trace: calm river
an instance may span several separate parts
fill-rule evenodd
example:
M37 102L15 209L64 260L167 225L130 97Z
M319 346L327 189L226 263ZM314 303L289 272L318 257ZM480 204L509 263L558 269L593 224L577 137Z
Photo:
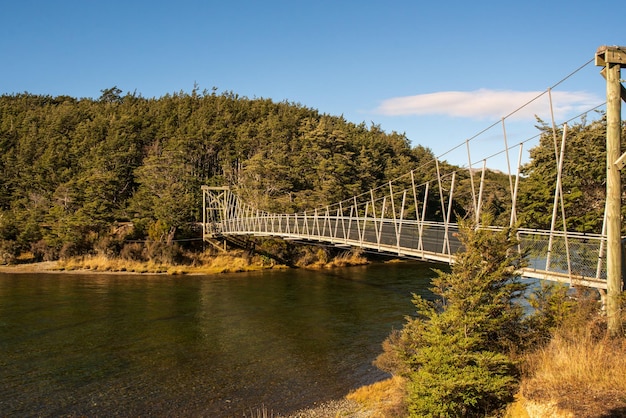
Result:
M285 413L343 396L353 389L386 376L370 364L381 350L381 343L393 328L401 327L404 316L414 313L411 292L426 294L434 265L412 262L380 264L322 271L288 270L213 276L168 276L69 274L0 274L0 416L199 416L218 417L241 416L264 406L275 413Z

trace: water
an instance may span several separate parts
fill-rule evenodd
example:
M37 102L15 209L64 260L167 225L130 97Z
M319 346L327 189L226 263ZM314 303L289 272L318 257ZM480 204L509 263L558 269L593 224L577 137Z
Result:
M43 274L0 274L0 416L199 416L218 417L241 416L264 406L276 413L285 413L328 400L342 397L352 389L386 377L370 364L381 351L381 343L391 330L402 326L405 316L414 312L411 292L427 294L433 264L397 263L321 271L289 270L214 276L166 276Z

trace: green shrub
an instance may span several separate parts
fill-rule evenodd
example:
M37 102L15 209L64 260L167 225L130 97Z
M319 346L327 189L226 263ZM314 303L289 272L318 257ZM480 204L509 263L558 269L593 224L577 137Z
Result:
M400 334L387 341L386 356L397 355L403 365L388 358L381 358L378 363L390 365L408 378L408 407L412 417L481 417L498 415L512 399L518 385L519 371L517 365L508 355L512 347L518 345L524 311L517 302L527 287L519 282L515 272L523 263L514 250L516 244L514 231L508 229L498 232L476 229L470 223L461 223L459 237L466 250L458 255L450 273L437 271L438 276L433 282L432 292L439 297L434 303L416 296L414 300L419 316L408 320Z

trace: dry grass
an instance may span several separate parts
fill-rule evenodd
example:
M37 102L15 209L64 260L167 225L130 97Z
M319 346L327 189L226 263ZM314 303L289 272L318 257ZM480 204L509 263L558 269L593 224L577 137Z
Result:
M297 266L309 269L322 269L342 267L355 266L368 264L369 260L365 257L360 249L356 249L344 252L328 260L328 254L320 248L315 254L307 253L296 262Z
M382 418L405 417L407 413L405 402L406 394L406 380L398 376L395 376L389 379L366 386L360 388L348 394L346 398L356 402L362 406L362 409L368 411L370 417Z
M561 409L571 412L578 417L626 416L626 339L599 338L595 336L597 328L593 324L573 332L557 333L547 346L529 355L526 362L528 377L522 380L521 391L523 396L532 401L556 404Z
M57 270L71 271L84 270L103 272L142 273L179 275L184 274L213 274L259 270L265 268L278 268L283 267L267 263L259 257L244 257L241 251L223 254L213 255L203 254L191 265L173 265L151 262L144 262L96 256L77 257L59 261L56 266Z
M341 267L361 265L368 264L368 261L361 250L355 249L356 250L347 251L337 256L328 262L324 267L326 268Z
M276 264L274 260L262 255L251 255L241 250L232 250L226 253L214 254L208 252L193 255L193 262L186 264L172 264L149 261L136 261L123 258L111 258L101 255L75 257L59 260L53 268L57 271L77 271L84 270L96 272L162 274L178 275L185 274L213 274L252 271L271 268L287 268L281 264ZM347 251L334 258L329 260L325 257L316 257L307 265L301 267L312 268L326 268L341 267L368 264L368 259L363 256L361 251Z

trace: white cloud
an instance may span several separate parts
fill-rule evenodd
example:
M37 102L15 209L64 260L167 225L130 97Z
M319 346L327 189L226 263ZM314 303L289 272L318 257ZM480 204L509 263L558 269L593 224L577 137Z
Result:
M449 91L392 98L384 100L375 111L380 114L390 116L413 115L443 115L447 116L477 119L499 119L515 112L511 117L517 119L533 119L537 115L545 119L550 117L549 95L545 92L527 91L529 92L480 89L467 92L459 91ZM582 92L565 92L553 91L551 95L556 119L573 116L591 109L604 101L593 94Z

